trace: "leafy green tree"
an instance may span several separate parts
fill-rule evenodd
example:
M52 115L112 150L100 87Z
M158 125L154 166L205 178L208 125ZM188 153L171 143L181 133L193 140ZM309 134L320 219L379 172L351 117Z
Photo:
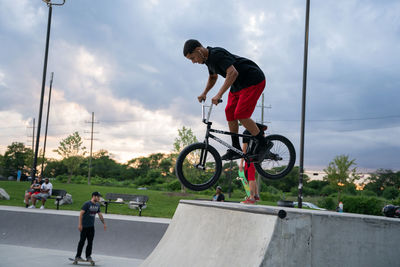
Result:
M292 170L287 176L282 179L269 181L268 182L267 184L272 186L279 190L283 191L284 192L290 192L294 187L298 189L299 181L299 167L295 166ZM304 185L307 182L309 178L306 176L304 176L303 181Z
M60 175L67 174L68 172L68 170L66 166L63 162L63 161L52 159L51 159L46 162L46 166L44 170L44 177L56 177Z
M78 170L81 164L84 160L84 156L86 153L86 149L83 145L83 141L78 132L74 132L74 133L70 135L66 138L61 141L59 147L53 152L56 152L63 157L63 161L67 168L69 173L69 177L67 183L71 182L72 175Z
M29 174L31 167L32 163L33 151L20 142L14 142L8 146L3 158L4 176L16 176L18 170L21 170L25 174Z
M134 177L135 181L135 184L142 185L150 185L158 182L159 181L162 183L174 177L173 172L174 161L171 154L156 153L150 155L146 157L141 157L133 159L128 162L127 169L131 174L131 177Z
M373 191L374 192L379 196L381 196L386 187L393 187L399 189L400 189L400 171L396 172L391 171L393 170L382 169L378 169L376 172L371 174L371 176L368 180L366 185L364 189Z
M182 129L178 129L178 136L179 137L175 138L174 147L173 151L176 153L180 153L181 150L185 147L193 143L194 143L198 142L197 138L194 135L191 129L184 126L183 125Z
M330 183L326 181L316 180L312 180L308 182L307 182L304 187L308 187L317 191L317 192L321 192L322 188L329 184Z
M0 154L0 176L5 175L4 160L4 156Z
M324 180L329 182L332 187L335 188L338 193L338 203L340 200L340 193L342 192L343 188L347 186L352 183L359 178L356 173L356 167L352 167L356 165L355 159L349 160L349 156L345 155L341 155L335 157L333 161L329 163L328 167L324 171L328 174L324 178Z
M119 164L113 159L112 160L111 156L108 151L104 150L101 150L93 154L92 163L92 172L93 176L97 176L105 178L115 178L119 180L121 180L121 171L123 167Z
M183 125L182 129L178 129L178 136L179 137L175 138L173 153L175 154L175 157L174 161L176 161L177 155L187 146L198 141L196 137L193 133L191 129L184 126ZM182 183L181 186L181 191L184 192L186 191Z
M328 196L334 194L336 192L337 188L332 186L332 185L329 184L325 186L321 189L321 193L319 193L323 196Z

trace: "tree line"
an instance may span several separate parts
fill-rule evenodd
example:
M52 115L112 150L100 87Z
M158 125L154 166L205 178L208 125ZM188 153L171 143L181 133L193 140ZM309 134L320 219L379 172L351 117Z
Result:
M41 176L57 178L63 182L105 184L138 187L146 187L161 190L179 191L183 189L175 174L175 162L180 151L187 145L198 141L189 127L178 130L178 135L172 147L171 153L155 153L147 156L134 158L125 163L120 163L113 159L112 154L105 150L101 150L92 154L91 167L92 181L88 181L89 159L79 133L75 132L62 140L54 151L60 155L62 159L38 158L38 170L40 174L42 163L44 167ZM326 175L322 181L312 180L307 177L304 178L304 187L303 192L304 196L335 196L335 202L340 200L342 195L359 195L383 197L387 199L395 199L399 197L400 181L400 171L380 169L371 174L371 177L364 181L362 192L357 190L355 182L360 179L357 173L355 159L351 159L345 155L341 155L334 158L324 170ZM8 146L4 154L0 156L0 176L7 177L16 177L18 170L22 171L22 180L26 179L31 171L33 160L33 150L21 143L15 142ZM289 175L283 179L275 181L265 181L260 178L260 191L275 196L289 195L296 196L298 186L299 168L295 167ZM232 192L237 189L242 190L240 183L236 181L238 166L234 161L232 165L228 162L224 164L222 175L218 182L226 192Z

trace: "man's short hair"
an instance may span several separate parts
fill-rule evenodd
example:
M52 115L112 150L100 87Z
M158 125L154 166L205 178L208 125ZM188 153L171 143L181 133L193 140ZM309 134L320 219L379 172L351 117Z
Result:
M92 197L95 196L101 196L99 197L103 196L99 193L101 192L96 192L98 191L92 193Z
M184 45L183 52L184 56L186 57L188 54L193 53L194 50L198 47L202 47L201 43L197 40L193 39L190 39L186 41Z

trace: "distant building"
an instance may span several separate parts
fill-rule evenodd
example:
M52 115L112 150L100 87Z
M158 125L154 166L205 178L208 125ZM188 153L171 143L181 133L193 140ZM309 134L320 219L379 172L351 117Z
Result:
M323 171L311 171L313 170L309 171L307 169L304 173L308 176L310 180L318 180L322 181L324 176L326 176L326 173Z

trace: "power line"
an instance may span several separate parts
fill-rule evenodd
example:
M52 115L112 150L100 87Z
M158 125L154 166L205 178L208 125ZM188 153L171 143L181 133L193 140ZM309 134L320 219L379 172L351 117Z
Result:
M397 119L400 118L400 115L387 115L389 116L374 117L356 118L335 119L308 119L305 121L310 122L337 122L352 121L356 121L375 120L393 119ZM285 122L296 122L300 120L293 119L289 119L287 120L274 120L272 121Z

